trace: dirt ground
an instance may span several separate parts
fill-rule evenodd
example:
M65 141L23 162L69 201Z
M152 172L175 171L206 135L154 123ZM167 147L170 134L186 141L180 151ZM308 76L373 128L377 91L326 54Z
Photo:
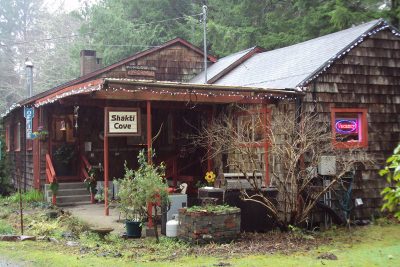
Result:
M109 216L105 216L104 204L90 204L86 205L72 206L67 207L63 207L63 209L69 212L74 216L87 223L95 227L104 228L112 228L114 229L113 233L117 234L121 234L125 232L124 223L119 220L124 218L120 217L120 213L118 209L114 207L110 207L109 212Z

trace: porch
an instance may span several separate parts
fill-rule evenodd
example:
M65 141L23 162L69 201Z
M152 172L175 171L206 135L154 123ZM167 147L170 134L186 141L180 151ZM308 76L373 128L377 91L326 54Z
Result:
M202 180L206 171L213 169L213 161L207 160L206 149L192 146L190 136L203 127L224 107L233 103L265 107L282 99L293 99L298 93L294 91L271 90L258 88L205 85L119 79L101 79L64 88L27 100L35 106L34 130L40 127L48 130L47 140L33 140L33 151L41 151L33 156L35 187L43 188L44 184L81 182L89 177L88 169L97 169L96 180L103 182L105 192L109 191L108 186L112 180L124 176L124 162L131 170L137 167L136 159L140 150L152 148L156 151L155 163L164 162L167 167L165 177L170 180L172 188L183 182L189 184L189 195L196 196L195 182ZM134 133L110 134L108 121L109 115L108 111L118 112L133 111L136 117L136 129ZM105 200L107 208L108 194L104 194ZM58 202L55 197L52 202ZM264 155L266 159L266 145Z

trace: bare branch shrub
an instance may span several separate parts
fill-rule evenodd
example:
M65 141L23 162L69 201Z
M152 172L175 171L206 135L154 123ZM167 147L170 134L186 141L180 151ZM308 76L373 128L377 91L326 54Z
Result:
M281 229L286 230L289 225L300 225L306 221L316 204L327 191L331 189L349 172L353 170L360 164L373 164L371 157L363 150L358 148L340 149L334 149L332 143L332 135L329 124L318 119L318 115L307 113L298 114L293 110L279 110L279 105L269 116L261 110L249 112L244 108L227 109L204 126L193 139L194 144L208 149L208 157L215 161L219 178L223 169L236 172L240 172L250 185L251 189L241 188L241 200L257 202L263 206ZM329 176L327 184L323 185L322 177L318 175L317 169L321 156L334 156L336 160L336 175ZM267 188L278 190L277 199L271 199L266 195ZM265 178L267 169L271 180L267 185ZM259 173L263 175L263 182L258 179ZM265 155L269 158L269 163L266 167ZM267 146L267 155L263 151ZM222 158L227 159L222 163Z

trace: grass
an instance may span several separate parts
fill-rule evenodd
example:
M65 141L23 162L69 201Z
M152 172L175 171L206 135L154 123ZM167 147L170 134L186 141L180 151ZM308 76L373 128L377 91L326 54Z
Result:
M2 219L0 219L0 235L9 234L11 234L15 232L12 226L8 224L8 222Z
M61 244L56 245L52 243L42 242L36 242L34 246L31 242L23 243L0 242L0 254L14 260L28 262L33 266L65 266L65 261L70 266L101 266L106 265L117 266L211 266L227 264L234 266L362 266L400 266L400 224L382 225L373 225L355 229L350 231L343 229L330 231L324 234L326 238L332 239L330 243L309 251L298 252L287 255L280 254L272 255L255 255L243 256L227 254L219 257L187 255L173 256L177 246L188 246L184 244L180 244L164 237L159 245L148 239L122 241L118 238L117 245L110 240L101 241L92 236L81 239L82 245L95 247L98 243L102 249L86 254L81 254L80 249L75 247L67 247ZM112 256L102 257L102 251L109 250L116 251L121 250L125 246L131 253L124 254L120 259ZM326 253L332 253L337 256L339 260L331 260L317 259L318 256ZM139 257L134 256L144 249L148 251ZM109 242L109 247L105 246Z
M44 194L36 190L33 189L21 194L22 201L26 203L41 202L44 200ZM18 203L20 198L19 193L15 193L13 194L7 198L10 202L14 203Z
M375 225L352 228L350 231L346 229L335 229L314 235L319 246L314 246L298 248L298 243L287 243L297 250L292 252L283 248L268 250L262 255L251 252L248 246L241 247L236 243L225 245L212 244L201 247L201 254L198 247L193 247L186 243L162 236L158 245L150 238L130 240L124 240L115 235L110 235L104 239L100 239L96 234L87 231L89 226L65 213L56 219L47 218L46 214L50 209L42 205L26 204L24 220L26 234L54 236L60 243L43 241L31 242L0 242L0 255L22 266L64 266L67 261L69 266L205 266L258 266L400 266L400 224L378 219ZM0 199L0 235L18 231L19 219L18 204L7 199ZM71 232L75 237L80 246L74 247L66 246L67 239L62 238L64 232ZM332 253L337 256L338 260L316 259L326 253ZM276 241L271 241L267 234L268 245L276 245ZM301 234L299 235L301 244L307 242ZM264 247L265 242L259 244ZM236 252L231 251L235 248Z

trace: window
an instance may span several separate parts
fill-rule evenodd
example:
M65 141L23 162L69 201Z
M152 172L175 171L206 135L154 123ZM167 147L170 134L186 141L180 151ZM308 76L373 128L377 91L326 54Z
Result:
M14 151L20 151L21 149L21 123L19 122L15 125L14 132Z
M244 112L240 112L236 113L236 124L237 134L241 144L246 147L250 147L255 153L255 155L259 161L263 166L263 171L265 174L265 184L268 185L270 184L269 174L268 151L268 143L266 139L266 132L268 125L269 120L270 112L267 108L262 108L260 109L248 110Z
M262 147L265 143L265 133L267 122L267 112L264 108L260 110L251 110L247 112L242 112L238 113L237 118L237 129L238 137L240 138L244 145L253 146L257 147L258 146Z
M368 128L367 117L367 109L353 108L331 108L331 121L333 137L333 143L335 148L368 147L367 132Z
M11 144L10 139L11 141L10 132L10 125L7 125L6 128L5 137L6 147L6 151L10 151L10 146Z

